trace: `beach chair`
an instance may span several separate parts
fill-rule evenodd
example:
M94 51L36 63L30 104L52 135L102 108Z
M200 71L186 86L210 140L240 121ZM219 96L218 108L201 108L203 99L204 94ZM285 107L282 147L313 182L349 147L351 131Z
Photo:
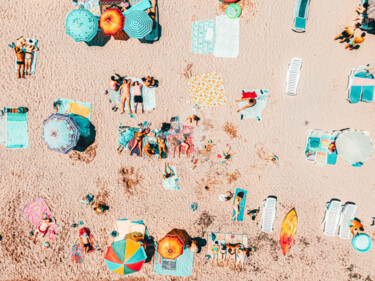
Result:
M337 228L339 223L341 206L341 201L336 199L332 199L334 200L331 200L327 207L327 208L323 222L321 227L324 234L328 236L335 236L337 231Z
M370 85L372 86L363 86L362 93L362 101L365 102L373 102L374 90L374 86Z
M275 197L271 196L269 196L263 203L262 219L261 226L261 230L264 232L269 233L273 232L273 226L275 218L276 212L276 207L277 201Z
M295 6L294 9L294 14L293 25L292 29L296 32L305 32L305 29L308 16L310 0L296 0Z
M350 239L351 237L349 223L353 218L354 220L354 216L357 206L353 203L349 202L344 205L340 216L339 229L338 236L343 239Z
M302 59L300 58L293 58L291 62L291 63L288 64L288 68L286 80L285 84L286 86L286 94L291 95L293 96L297 94L296 92L298 85L300 77L300 72L302 65Z
M362 93L362 86L351 86L350 89L348 101L351 103L356 103L360 102Z

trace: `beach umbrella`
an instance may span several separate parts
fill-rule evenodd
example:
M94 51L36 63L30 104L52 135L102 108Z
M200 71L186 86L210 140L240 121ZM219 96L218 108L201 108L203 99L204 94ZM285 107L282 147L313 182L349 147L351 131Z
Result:
M175 229L177 228L173 229L169 232L168 231L167 235L171 235L178 236L180 239L184 244L186 246L190 245L191 241L191 237L190 236L187 232L186 230L180 229Z
M144 248L138 243L130 239L122 239L122 240L112 243L107 252L105 256L105 261L110 271L118 273L122 275L127 275L135 272L140 271L147 257Z
M346 161L351 164L353 164L366 161L370 156L374 148L371 139L366 135L363 132L359 131L346 130L337 137L336 144L337 154Z
M109 35L114 35L116 34L124 28L124 20L125 20L124 16L119 9L113 8L109 8L101 15L100 20L100 27L104 34Z
M43 128L42 137L44 141L51 150L59 152L66 154L76 145L80 136L79 126L77 124L70 116L58 113L56 113L51 115L48 119L43 122Z
M78 9L73 11L66 17L66 33L70 36L77 42L83 41L88 42L94 38L97 33L98 29L98 21L96 17L89 11L85 9Z
M126 16L125 21L125 25L124 29L130 38L142 39L143 38L151 32L153 28L153 21L146 11L138 10L131 10Z
M158 242L158 246L157 250L158 252L163 258L168 259L175 259L181 255L182 255L184 248L184 244L178 236L174 235L166 235L165 237Z

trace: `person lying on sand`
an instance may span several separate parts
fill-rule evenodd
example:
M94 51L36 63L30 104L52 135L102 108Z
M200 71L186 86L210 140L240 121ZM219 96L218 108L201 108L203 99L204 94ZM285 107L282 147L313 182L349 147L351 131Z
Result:
M276 164L278 161L278 157L276 155L272 154L272 155L266 158L265 159L265 160L272 161L272 163Z
M46 235L50 227L51 226L55 224L55 220L52 218L50 218L46 215L48 214L42 214L41 221L40 225L37 228L34 235L31 238L34 242L38 240Z
M175 151L177 147L178 150L178 155L180 158L180 147L179 143L175 138L174 136L171 141L169 143L169 149L173 151L172 152L173 158L175 158Z
M360 27L360 23L357 23L353 26L355 27L350 26L346 26L344 31L333 39L336 40L340 38L341 38L340 43L344 42L344 41L348 40L354 36L356 29L358 29Z
M141 158L142 156L142 147L143 139L150 131L150 129L148 128L146 129L142 129L142 130L138 132L138 134L136 138L136 140L131 150L130 151L130 155L132 155L133 150L138 146L140 153Z
M252 210L248 210L247 212L247 215L251 216L251 219L254 221L256 218L260 210L260 208Z
M239 100L235 100L237 101L235 102L248 101L248 104L247 104L240 109L236 111L239 112L246 109L254 106L256 102L257 101L253 98L243 98Z
M142 113L144 112L143 105L143 101L142 92L141 87L142 89L142 84L141 84L137 81L135 81L132 86L134 94L134 105L135 113L137 113L138 104L142 105L141 106Z
M190 116L189 115L186 119L186 121L187 121L191 123L192 123L194 120L197 127L198 125L198 121L199 123L200 119L198 116L194 115Z
M166 147L166 140L164 136L162 138L159 134L156 139L157 141L159 152L159 158L160 160L163 152L167 154Z
M115 74L116 76L111 76L110 81L110 86L109 88L114 91L118 91L117 90L121 85L123 81L123 77L119 76L121 75ZM115 77L117 76L117 78Z
M366 34L364 31L360 36L355 37L350 43L345 46L345 49L349 48L349 50L353 50L356 47L360 45L360 44L364 42Z
M130 104L130 91L131 79L126 80L126 78L123 83L120 87L119 89L120 95L122 92L122 109L121 113L122 115L125 111L125 106L126 100L130 113L132 113L132 112Z
M84 254L85 254L89 253L92 249L93 248L92 246L93 242L89 235L85 232L76 240L76 243L79 239L80 241L83 246L84 250Z
M34 45L26 44L24 47L26 51L26 57L25 55L26 63L26 75L31 75L31 67L33 60L34 53L37 51L39 51L39 49L38 47Z
M239 205L242 200L244 196L244 193L242 192L238 192L234 202L233 205L234 215L232 216L232 220L234 221L238 221L238 217L240 213L240 209Z
M182 135L181 142L181 147L186 148L185 151L185 155L186 153L187 159L189 157L188 152L190 148L190 143L189 145L187 137L183 136ZM180 155L180 150L182 149L179 149L179 157Z
M165 166L163 176L164 180L169 178L175 176L174 172L173 171L169 166L169 164L165 163Z
M146 87L151 88L153 88L157 86L157 80L154 79L154 77L146 76L148 77L143 77L142 80Z
M106 204L103 202L97 202L96 206L94 207L94 211L99 214L101 214L105 212L108 208Z
M151 18L153 21L153 30L156 26L156 12L157 0L152 0L152 7L148 9L147 8L147 13Z
M146 155L150 158L154 155L155 155L155 150L153 149L152 148L149 142L147 142L147 143L144 147L144 151Z
M353 238L361 232L365 231L364 230L363 226L358 220L354 219L350 221L349 220L349 224L350 230L353 236ZM356 235L355 233L356 230Z

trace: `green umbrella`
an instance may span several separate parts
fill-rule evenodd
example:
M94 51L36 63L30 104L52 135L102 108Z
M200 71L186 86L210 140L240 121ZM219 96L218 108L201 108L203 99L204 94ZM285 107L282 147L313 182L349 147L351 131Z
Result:
M66 17L66 33L70 36L77 42L83 41L88 42L92 40L97 33L98 29L98 19L89 11L85 9L78 9L73 11Z

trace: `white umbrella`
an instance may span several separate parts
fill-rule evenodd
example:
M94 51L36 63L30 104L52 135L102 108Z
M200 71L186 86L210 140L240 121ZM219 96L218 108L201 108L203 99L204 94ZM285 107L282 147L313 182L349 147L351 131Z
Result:
M367 135L360 131L346 130L338 136L336 143L337 154L346 161L351 164L354 164L358 162L363 162L370 158L369 157L374 149L373 144L371 140Z

